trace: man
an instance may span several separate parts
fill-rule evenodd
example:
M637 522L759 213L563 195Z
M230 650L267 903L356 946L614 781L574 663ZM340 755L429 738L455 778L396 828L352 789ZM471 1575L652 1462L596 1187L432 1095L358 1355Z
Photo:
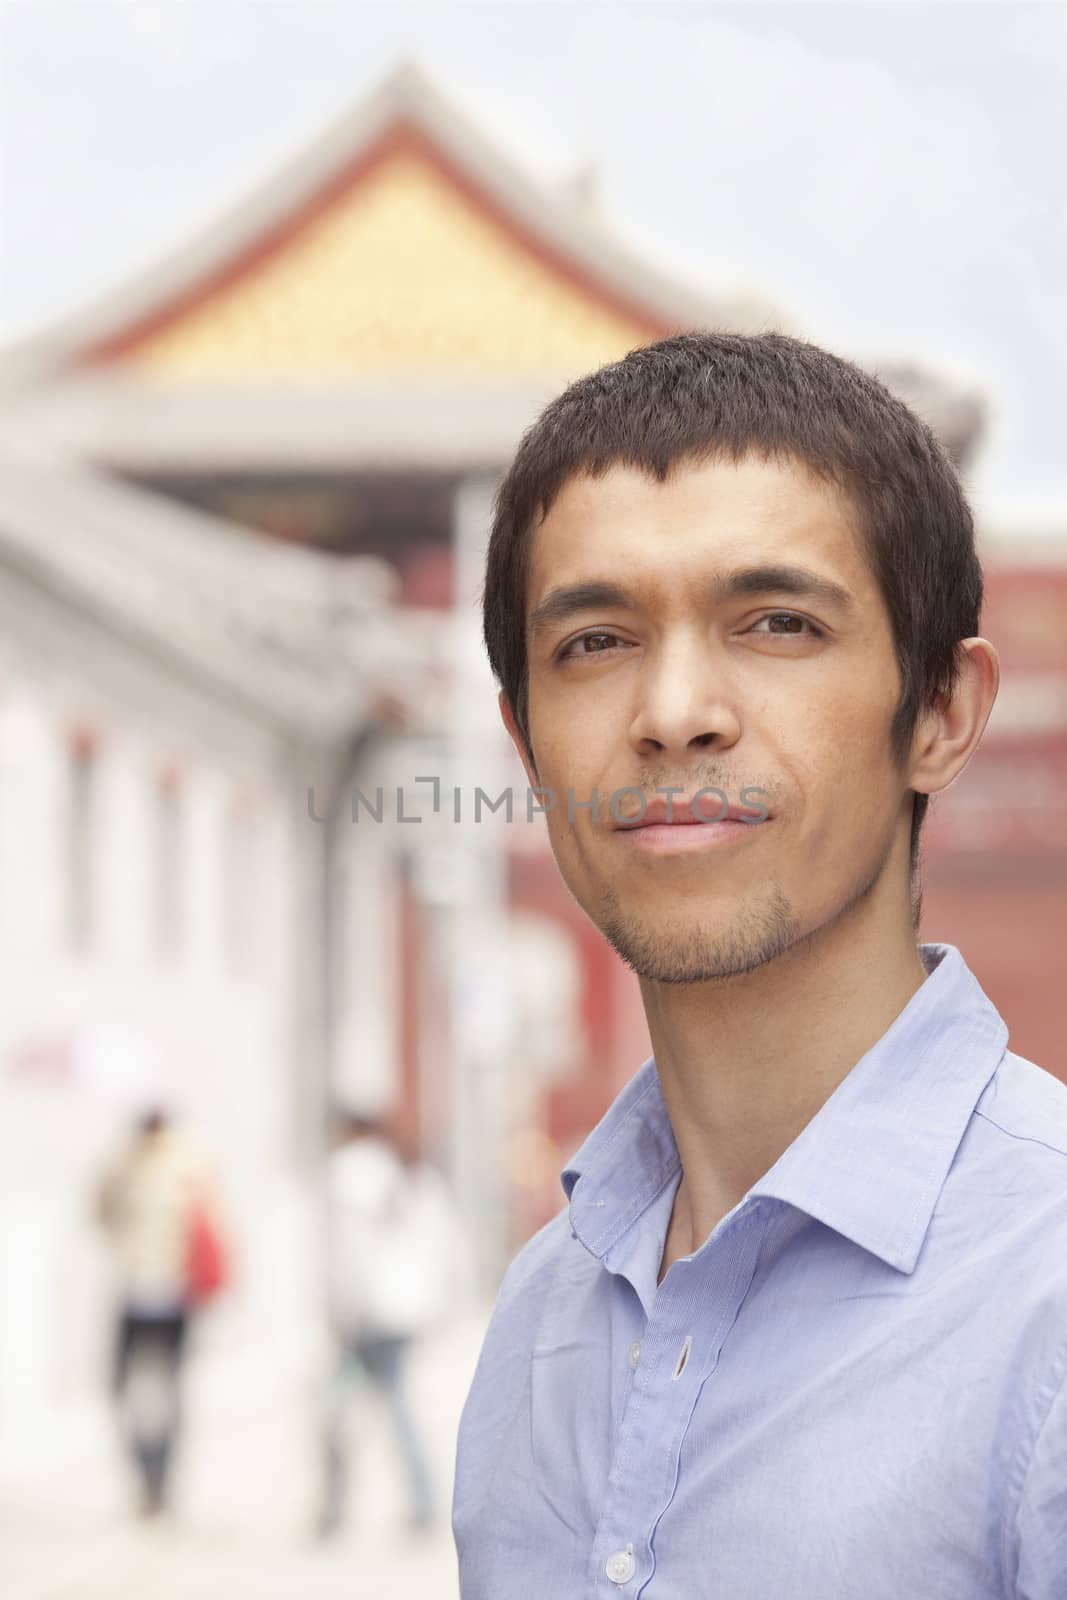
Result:
M527 1244L506 1272L461 1421L453 1512L463 1600L639 1595L651 1600L1065 1600L1067 1584L1067 1087L1006 1048L1007 1028L953 945L919 943L918 842L927 801L962 773L982 734L999 686L998 655L978 631L983 587L970 514L953 469L927 428L877 382L836 357L786 337L685 334L642 349L572 385L529 430L497 495L485 590L485 632L505 722L543 804L554 854L569 891L639 978L653 1051L560 1176L569 1205Z

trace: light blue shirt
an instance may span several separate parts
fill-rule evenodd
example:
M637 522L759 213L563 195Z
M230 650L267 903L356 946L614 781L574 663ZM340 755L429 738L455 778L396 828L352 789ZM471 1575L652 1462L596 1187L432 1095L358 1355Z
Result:
M920 945L928 979L769 1170L691 1254L656 1282L681 1164L653 1058L639 1069L560 1177L570 1204L530 1240L506 1271L460 1423L452 1513L464 1600L1008 1600L1067 1600L1067 1086L1006 1048L1008 1029L953 945Z

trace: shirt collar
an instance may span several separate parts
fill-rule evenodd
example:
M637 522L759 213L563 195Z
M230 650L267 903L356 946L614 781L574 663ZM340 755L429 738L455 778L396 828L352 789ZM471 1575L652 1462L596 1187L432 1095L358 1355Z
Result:
M935 1206L975 1105L1006 1051L1008 1029L954 945L926 944L917 947L929 975L888 1029L854 1067L749 1194L774 1198L807 1213L906 1274L914 1270ZM592 1253L602 1257L679 1171L680 1159L652 1056L639 1069L560 1175L575 1233Z

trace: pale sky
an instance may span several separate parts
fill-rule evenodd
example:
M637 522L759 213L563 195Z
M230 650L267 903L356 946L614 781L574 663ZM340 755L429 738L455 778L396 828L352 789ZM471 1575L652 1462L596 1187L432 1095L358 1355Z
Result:
M993 406L988 440L971 489L980 513L993 522L1067 529L1067 237L1062 153L1067 149L1067 5L1016 0L851 0L847 3L585 3L581 0L381 7L350 0L0 0L0 333L11 338L86 300L175 246L350 106L402 55L413 56L514 155L549 179L594 164L606 213L634 247L697 285L752 284L784 308L802 334L861 359L913 358L983 389Z

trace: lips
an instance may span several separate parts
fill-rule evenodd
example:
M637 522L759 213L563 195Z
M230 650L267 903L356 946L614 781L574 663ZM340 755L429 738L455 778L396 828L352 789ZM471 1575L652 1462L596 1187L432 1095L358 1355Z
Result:
M648 800L643 815L638 808L632 819L614 822L617 829L631 830L655 826L708 826L720 821L733 821L756 825L770 818L762 818L756 813L762 808L730 802L726 812L722 814L722 799L711 789L706 793L689 796L675 795L671 797L670 812L668 817L668 797L660 794Z

